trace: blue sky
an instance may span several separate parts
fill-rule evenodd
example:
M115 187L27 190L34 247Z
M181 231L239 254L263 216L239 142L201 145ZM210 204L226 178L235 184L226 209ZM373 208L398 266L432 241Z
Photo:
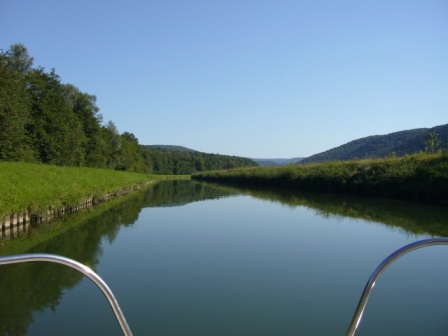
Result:
M415 128L430 127L448 123L448 2L444 0L365 0L254 1L238 0L181 1L89 0L64 1L56 0L36 0L30 1L0 0L0 48L6 50L13 43L23 43L35 60L34 64L50 69L54 67L64 83L72 83L82 91L95 95L105 122L112 119L120 132L133 132L141 144L160 144L181 145L204 152L259 158L281 158L304 157L330 149L358 138Z

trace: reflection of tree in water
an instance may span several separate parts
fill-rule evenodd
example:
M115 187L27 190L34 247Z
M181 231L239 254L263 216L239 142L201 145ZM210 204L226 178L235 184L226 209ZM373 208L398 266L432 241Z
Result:
M444 205L438 205L392 200L320 193L301 193L284 191L284 190L248 188L237 188L240 193L248 194L257 198L280 203L289 207L293 208L301 206L314 210L316 215L326 218L353 218L376 222L383 224L392 228L403 229L406 233L415 234L428 234L434 236L448 237L448 208Z
M23 252L24 253L48 253L61 255L76 260L94 269L97 264L102 253L101 248L101 241L104 236L111 244L115 240L122 226L132 225L138 218L139 213L143 207L163 206L163 204L179 205L202 200L228 196L234 193L229 191L191 181L163 181L145 190L141 190L127 196L116 206L91 219L83 221L81 213L68 217L67 221L79 221L72 228ZM25 264L9 265L0 267L0 335L25 335L29 325L33 322L33 312L42 312L48 308L54 311L61 300L63 291L75 287L83 278L82 274L70 268L60 265L41 262L34 262ZM48 223L48 227L56 223ZM2 251L5 256L8 251Z
M215 185L214 185L187 180L174 180L172 181L164 181L157 184L152 188L147 190L142 207L170 206L181 205L204 200L216 199L230 196L240 193L236 190L230 190L223 188L219 188Z
M29 324L33 322L33 312L42 312L48 308L54 310L60 301L64 290L75 287L83 278L82 274L65 266L41 262L35 262L24 264L1 266L0 271L0 330L0 335L25 335ZM29 253L49 253L61 255L76 260L93 268L98 262L98 258L101 254L100 244L102 237L106 236L109 241L113 241L119 231L121 225L128 225L133 223L137 217L140 209L132 197L112 209L102 213L99 217L91 219L67 231L24 252Z

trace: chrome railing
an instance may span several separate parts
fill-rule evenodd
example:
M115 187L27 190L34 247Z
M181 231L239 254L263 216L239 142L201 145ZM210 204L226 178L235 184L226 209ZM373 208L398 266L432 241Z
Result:
M50 262L64 265L72 268L82 273L93 281L102 291L108 300L122 329L125 336L133 335L120 308L112 292L105 282L93 271L88 267L78 262L68 258L56 255L48 254L23 254L21 255L15 255L0 257L0 265L15 264L29 262Z
M102 291L108 300L122 329L125 336L133 335L120 308L112 292L105 282L94 272L88 267L78 262L71 259L56 255L46 254L23 254L21 255L15 255L0 257L0 265L40 261L49 262L60 264L70 267L82 273L93 281ZM368 280L361 297L346 336L351 336L355 334L357 328L361 321L363 313L367 304L368 299L376 281L385 269L396 260L402 256L416 249L436 245L448 245L448 238L433 238L419 241L412 243L401 248L390 255L381 263L373 273Z
M432 239L428 239L415 242L405 246L399 249L387 257L377 268L370 277L365 287L359 302L353 318L349 328L347 332L347 336L351 336L355 334L356 330L360 323L362 318L363 313L365 308L372 289L374 286L376 281L385 269L396 260L407 253L420 248L436 245L448 245L448 238L434 238Z

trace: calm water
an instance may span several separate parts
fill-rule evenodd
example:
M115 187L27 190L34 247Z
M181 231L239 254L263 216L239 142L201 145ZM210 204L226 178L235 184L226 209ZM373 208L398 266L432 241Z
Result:
M50 239L32 243L35 238L31 233L29 252L55 253L72 258L90 266L106 281L117 297L134 335L345 335L367 279L382 260L395 250L414 241L435 236L448 236L448 210L444 207L323 195L298 195L221 187L189 181L162 183L130 197L121 204ZM36 263L24 265L13 265L0 267L0 335L121 335L121 330L105 298L91 281L60 265ZM447 335L448 329L448 247L440 246L413 251L389 267L376 284L357 335Z

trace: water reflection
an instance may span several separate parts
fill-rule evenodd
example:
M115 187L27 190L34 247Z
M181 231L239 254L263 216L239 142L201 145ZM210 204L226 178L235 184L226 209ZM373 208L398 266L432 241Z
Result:
M304 207L313 210L316 215L330 219L347 218L360 219L381 224L389 227L394 230L397 229L409 234L428 234L432 236L448 237L448 209L446 205L441 205L427 204L394 200L367 198L353 196L319 193L299 193L273 189L237 188L227 187L230 192L239 192L260 199L272 202L276 202L291 208Z
M241 189L191 181L165 181L115 201L117 205L104 204L86 214L76 214L59 223L51 223L37 230L31 229L26 238L5 244L0 249L2 255L34 252L59 254L76 260L95 269L99 263L102 255L101 241L105 240L111 244L118 238L121 228L134 225L143 208L156 207L176 207L195 202L245 194L260 199L281 204L292 209L299 207L311 209L319 216L325 218L355 218L385 225L395 230L401 230L409 234L418 234L425 233L435 236L448 236L447 222L448 212L445 207L429 205L413 204L397 201L368 199L320 194L300 194L288 193L272 190ZM25 264L0 267L0 335L25 335L37 312L48 310L55 310L60 303L64 293L78 285L83 276L69 268L58 265L39 263Z
M83 275L67 267L53 264L36 262L25 264L4 266L0 268L0 311L0 335L25 335L29 324L33 322L33 312L42 312L49 307L53 311L59 303L63 292L77 285L83 279ZM135 208L135 203L131 197L118 205L116 209L104 211L100 217L89 219L83 224L79 214L73 215L77 218L70 218L72 222L77 220L80 224L69 230L61 233L56 236L35 245L31 242L24 242L24 250L20 251L15 250L14 253L53 253L69 257L93 268L97 265L101 252L99 244L103 236L110 241L114 240L121 225L135 222L139 209ZM10 249L23 242L13 242L2 248L2 255L8 254L8 245L13 245ZM59 223L49 223L44 230L49 228L53 225L64 226ZM30 240L35 239L39 241L40 236L30 235ZM27 249L28 245L33 247Z
M177 181L164 181L157 184L145 192L143 199L141 203L141 208L164 206L162 207L177 206L181 206L186 204L205 200L218 199L235 195L240 193L237 189L231 189L221 188L215 185L205 183L201 183L189 180L179 180Z
M129 226L135 223L142 208L149 207L180 205L204 200L230 196L233 192L190 181L166 181L152 186L145 190L138 191L121 199L116 199L113 203L120 202L112 208L107 203L88 210L96 215L90 214L90 219L84 221L85 213L74 214L62 221L43 224L40 228L34 228L29 232L28 237L19 237L17 241L5 242L0 248L0 255L5 255L23 253L49 253L61 255L79 261L95 270L102 253L100 244L103 237L111 244L116 238L122 226ZM25 335L29 325L33 322L33 313L42 312L49 307L53 312L58 305L65 290L75 287L83 279L83 275L65 266L41 262L16 265L9 265L0 267L0 321L0 335ZM56 235L52 234L53 228L61 231ZM45 240L46 235L51 238Z

